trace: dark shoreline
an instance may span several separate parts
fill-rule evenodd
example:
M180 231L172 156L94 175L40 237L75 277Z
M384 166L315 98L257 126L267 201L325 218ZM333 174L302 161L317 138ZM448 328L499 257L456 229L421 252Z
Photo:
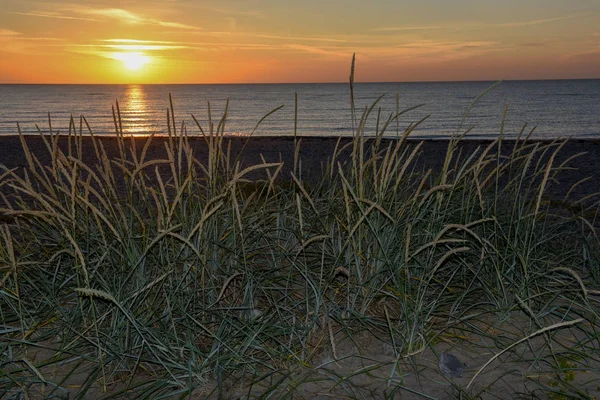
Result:
M554 165L558 166L576 154L585 153L567 163L570 168L560 173L554 185L555 195L564 196L572 185L584 178L591 177L588 181L577 186L571 195L576 200L600 191L600 140L570 139L555 157ZM249 139L245 137L224 137L223 142L224 150L230 145L232 157L237 157L248 139L247 144L239 158L243 167L262 163L261 155L267 163L284 161L284 174L292 168L294 157L294 137L265 137L257 136ZM299 155L301 162L303 176L307 178L318 176L321 172L324 164L333 154L338 137L297 137L301 144ZM416 140L408 138L407 145L412 147L422 142L419 159L414 163L417 168L431 169L435 172L442 168L449 140L437 139ZM23 151L20 136L0 136L0 163L9 169L27 167L27 160ZM41 136L23 136L30 151L35 154L43 165L47 165L51 158ZM146 160L166 158L165 144L170 139L164 136L154 137L147 153ZM493 140L462 140L458 147L463 155L473 153L479 146L484 150ZM207 148L204 138L195 136L188 139L197 159L202 162L207 159ZM118 157L120 153L116 136L96 136L102 143L109 157ZM95 162L94 149L89 136L82 136L82 150L84 162ZM502 143L502 154L509 155L515 143L514 139L504 139ZM68 152L68 136L60 136L58 144L63 151ZM143 148L147 138L141 137L135 139L138 152ZM527 143L548 144L552 141L531 140ZM341 146L351 141L350 137L342 137ZM131 137L124 137L125 145L131 144ZM382 145L397 140L385 138Z

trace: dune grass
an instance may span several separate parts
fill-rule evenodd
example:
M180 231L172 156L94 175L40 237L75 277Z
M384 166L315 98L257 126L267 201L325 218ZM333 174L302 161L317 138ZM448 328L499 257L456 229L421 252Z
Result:
M407 140L414 125L391 140L383 138L401 112L371 126L377 103L356 116L353 141L339 144L318 180L304 176L297 156L292 166L271 162L245 167L229 151L225 134L226 115L203 128L195 121L209 148L208 160L197 160L184 125L178 127L171 103L165 159L148 159L146 152L154 138L130 138L123 134L118 109L114 110L120 157L111 157L83 118L78 133L73 122L68 137L43 136L52 163L43 166L21 138L29 166L16 170L0 170L3 221L0 226L0 396L65 397L194 398L217 397L309 398L317 392L350 398L411 396L433 397L431 386L458 398L488 398L508 393L501 386L518 379L520 396L562 398L589 398L600 389L598 302L600 280L596 204L571 202L569 208L545 194L564 166L553 161L565 142L530 142L526 137L506 145L502 137L468 155L460 152L461 130L450 140L444 166L439 172L418 169L421 145ZM423 360L434 360L441 347L477 351L488 362L470 366L464 381L446 379ZM82 158L82 132L93 135L94 160ZM353 357L361 358L362 365L346 372L342 365ZM486 373L500 364L509 365L491 378ZM346 339L363 351L347 352ZM145 140L142 150L133 143ZM69 141L67 150L58 141Z

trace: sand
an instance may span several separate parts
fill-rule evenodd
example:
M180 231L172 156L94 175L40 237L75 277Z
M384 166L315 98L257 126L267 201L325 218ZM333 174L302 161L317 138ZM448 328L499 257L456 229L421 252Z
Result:
M560 165L574 156L579 155L567 163L565 169L558 174L550 189L550 193L557 198L563 198L575 183L590 176L590 180L578 185L571 193L570 199L578 199L600 192L600 149L600 140L569 140L555 158L554 165ZM293 166L294 154L294 137L254 137L247 141L242 137L224 138L224 148L231 147L232 158L240 157L241 168L266 162L284 162L281 178L289 178L289 172ZM331 158L338 139L329 137L302 137L299 155L301 162L302 177L307 180L318 178L327 160ZM417 169L432 169L434 173L442 168L449 140L424 140L416 165ZM28 166L19 136L0 137L0 163L10 169ZM38 136L28 136L24 138L29 148L39 159L41 163L47 165L50 161L50 156L42 139ZM148 149L146 160L166 158L165 143L168 139L163 137L155 137ZM207 158L207 148L204 138L194 137L189 139L196 158L205 164ZM463 155L470 154L479 147L484 148L492 142L484 140L468 140L460 143L459 147ZM94 150L89 137L83 137L82 145L83 160L88 163L95 161ZM119 151L116 137L102 137L101 140L110 157L118 157ZM505 140L502 146L502 154L509 155L513 147L515 141ZM58 142L63 151L68 152L67 137L61 137ZM147 138L136 138L138 154L146 142ZM408 144L411 148L421 141L409 140ZM341 140L342 145L349 142L349 137ZM532 142L542 145L549 142Z
M323 381L317 380L302 387L298 393L306 398L331 398L345 395L343 385L333 385L339 375L348 376L362 396L374 398L391 384L426 392L435 398L452 398L454 385L464 386L491 357L488 347L478 345L480 339L465 340L463 347L453 349L467 365L464 376L453 381L445 380L437 371L437 355L427 349L419 358L419 367L426 371L420 375L408 374L400 380L391 369L396 359L386 343L381 343L369 335L360 340L360 349L343 337L338 338L337 351L342 358L339 362L333 362L327 354L318 354L315 363L324 365L321 369L293 371L300 376L313 374L315 378L328 378ZM554 165L560 165L571 158L566 169L559 174L551 189L551 196L563 197L575 183L586 177L592 178L572 190L573 201L600 191L599 163L600 153L600 140L572 140L563 147L554 160ZM294 158L294 138L253 137L241 153L245 138L234 137L225 139L225 147L231 147L232 158L239 156L242 167L268 162L283 162L282 180L289 176ZM485 393L502 397L508 393L527 390L528 381L523 378L528 371L524 369L527 365L494 363L476 383L476 390L484 390L483 384L494 382L494 387ZM337 140L333 138L304 137L301 142L300 153L303 180L318 179L324 164L333 153ZM422 146L420 156L416 163L416 169L431 169L435 172L441 170L449 142L444 140L425 140ZM9 169L27 167L27 161L19 136L0 137L0 163ZM39 159L42 164L48 165L51 158L41 137L25 137L26 145ZM165 138L155 138L148 150L147 159L160 159L166 157ZM202 138L194 138L189 140L200 163L205 163L207 158L207 146ZM470 154L479 147L485 148L491 141L464 141L459 146L462 154ZM101 140L110 157L118 157L120 151L115 137L106 137ZM85 162L92 163L95 159L93 147L89 138L83 138L82 157ZM404 398L421 398L405 388L397 392ZM504 141L502 154L509 154L515 142ZM511 330L516 336L511 340L516 341L524 328L517 324ZM200 388L191 398L204 398L207 388ZM65 137L58 141L65 152L70 151ZM139 138L135 142L139 153L147 139ZM374 359L383 366L375 371L369 369ZM578 383L583 385L588 377L583 372ZM413 148L420 142L409 141L408 146ZM0 186L3 194L8 192L8 188ZM361 370L369 371L363 374L354 373ZM348 139L344 139L341 144L348 143ZM440 347L440 351L449 349Z

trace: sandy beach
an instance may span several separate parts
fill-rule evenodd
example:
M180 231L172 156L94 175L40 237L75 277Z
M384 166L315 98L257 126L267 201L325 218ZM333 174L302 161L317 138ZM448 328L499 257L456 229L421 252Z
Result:
M600 183L599 168L597 162L600 158L600 141L574 139L567 142L558 153L553 164L558 166L569 160L553 182L550 192L559 198L567 194L573 185L584 178L591 177L587 181L576 186L571 193L571 199L578 199L600 191ZM283 162L284 166L281 175L284 179L288 177L294 161L294 137L254 137L248 140L242 137L225 137L223 149L231 148L231 158L238 158L242 168L266 162L270 163ZM338 138L328 137L303 137L298 139L301 143L299 155L301 162L302 177L309 180L319 176L327 161L334 152ZM442 168L449 140L424 140L418 157L415 162L417 170L431 169L434 173ZM19 136L5 136L0 139L0 163L9 169L23 167L28 165ZM27 146L43 165L50 162L50 156L42 139L38 136L24 136ZM165 142L169 139L165 137L154 137L148 149L146 160L166 158ZM208 150L205 140L200 137L190 137L189 141L196 157L202 164L207 161ZM459 148L463 156L470 154L478 148L485 149L491 142L487 140L466 140L459 143ZM100 137L109 157L119 157L119 149L116 137ZM94 163L95 158L94 151L90 137L82 137L83 161ZM505 140L502 145L502 154L509 155L514 145L514 140ZM59 146L67 153L69 148L67 137L60 137ZM147 138L136 138L136 145L139 155L146 142ZM422 141L416 140L408 140L407 145L412 148ZM347 144L351 138L341 138L340 146ZM384 146L390 142L396 139L384 139ZM131 138L125 138L126 144L130 143ZM544 144L549 142L530 142Z
M407 399L420 390L432 398L459 398L446 395L455 389L486 392L502 399L502 393L530 390L520 371L529 367L529 360L540 357L543 340L529 348L534 353L480 373L476 371L508 344L496 345L500 337L512 344L538 326L523 318L511 297L541 288L541 294L530 294L529 301L543 296L558 299L544 305L568 327L583 321L583 306L595 310L594 302L580 301L579 285L598 293L594 272L596 242L588 242L598 236L581 234L573 215L588 218L583 233L589 232L587 227L598 227L596 196L591 196L600 190L597 159L600 157L600 141L570 140L556 153L559 143L529 142L522 154L525 159L536 146L547 150L533 153L518 203L544 204L539 215L526 207L517 216L503 211L502 203L507 196L489 191L491 201L472 216L468 209L477 203L473 169L453 181L456 169L461 169L470 155L498 143L483 140L458 142L450 166L448 182L455 182L452 203L411 200L416 182L430 169L432 179L421 187L440 185L435 176L442 171L450 140L409 141L399 154L408 154L420 146L413 165L406 169L414 180L397 191L385 189L379 204L389 218L357 218L344 205L344 190L357 192L358 185L342 190L339 179L330 191L310 182L321 182L322 173L338 146L346 149L337 159L343 164L350 159L352 145L350 138L301 137L224 137L222 150L240 161L240 169L265 163L284 163L279 175L281 183L293 179L295 148L302 165L296 172L305 188L314 189L314 204L312 207L299 196L294 183L263 197L257 191L246 197L239 219L229 198L226 203L219 198L229 196L229 185L222 194L211 198L205 184L190 184L190 202L174 200L170 215L173 186L154 180L154 168L164 168L167 183L175 179L171 167L178 164L149 164L145 184L153 189L129 196L121 159L132 160L131 138L101 137L98 141L114 161L112 172L116 178L106 185L109 195L75 196L60 200L63 196L55 196L48 219L29 218L26 195L17 207L25 212L17 224L11 210L0 210L0 240L6 240L10 228L10 246L19 245L19 260L29 260L31 249L41 248L38 263L23 262L18 277L30 275L33 279L22 278L19 290L35 279L53 288L54 282L67 277L62 296L40 313L47 319L48 310L56 304L73 304L73 290L93 297L104 311L134 314L141 338L152 335L172 344L186 335L181 328L174 336L162 333L165 304L176 304L169 328L183 326L188 314L208 328L187 333L198 349L196 354L209 357L216 342L228 344L217 353L221 360L239 350L236 341L255 328L256 343L269 343L275 336L293 344L247 355L253 357L289 357L291 345L311 352L292 372L303 378L298 398L315 398L320 393L343 397L345 388L339 387L339 376L369 394L361 397L376 397L389 389L389 379L408 345L395 343L419 343L404 332L427 328L429 337L441 337L438 343L425 343L416 354L420 370L416 375L409 371L393 391L409 388ZM22 144L37 158L36 172L29 172L32 182L41 183L40 167L48 167L48 176L61 170L57 193L70 193L72 169L52 165L52 154L42 136L0 137L0 176L4 168L25 175L29 162ZM57 137L59 148L68 156L70 154L93 168L98 161L92 137ZM168 137L133 140L138 158L146 147L145 161L168 159ZM447 382L437 360L442 351L451 351L467 363L464 372ZM195 160L202 165L195 172L201 174L208 162L209 147L202 137L188 138ZM239 399L238 390L250 393L250 388L229 384L246 378L237 360L230 365L232 373L222 391ZM211 398L220 389L211 379L190 389L190 399ZM589 352L587 335L567 333L570 345L565 351ZM23 190L17 179L1 180L2 208L12 201L11 190ZM86 381L95 364L69 377L74 394ZM44 373L49 359L60 350L33 353ZM587 392L596 395L582 367L577 367L577 384L581 383ZM147 296L124 298L125 312L111 293L147 292ZM72 262L69 245L77 246L87 268ZM514 141L502 141L500 157L508 157L517 144ZM473 319L456 323L448 305L461 317L479 307ZM243 298L251 283L260 287L253 294L250 309ZM537 187L542 179L548 178L543 202L538 202ZM63 217L54 217L68 209L75 215L73 224L63 224ZM528 276L522 275L511 260L515 253L522 260ZM105 336L127 338L125 324ZM262 167L243 177L249 179L266 179ZM259 395L270 389L271 382L249 387ZM86 393L96 399L103 389L96 382ZM430 315L430 322L420 325L404 322L417 320L414 316ZM539 377L542 384L557 375L550 368ZM177 368L177 361L189 368L171 351L165 357ZM545 176L547 160L561 171ZM472 226L478 231L471 236L454 231ZM288 332L310 340L297 346ZM394 146L396 139L384 139L379 150ZM34 186L36 192L52 196L53 189ZM573 311L580 319L567 321L562 313ZM179 233L203 229L188 240ZM57 381L64 382L61 373L71 373L64 367L58 367ZM84 287L73 278L78 271L86 271L76 279L89 280ZM58 266L48 262L49 254L58 254ZM276 383L286 392L296 383ZM60 309L66 316L77 311L78 307ZM165 193L164 199L148 200L152 194ZM590 196L583 204L591 208L575 206L577 200ZM42 209L38 200L32 201L32 211ZM222 326L230 324L232 333L222 334ZM506 174L497 179L501 188L507 182ZM117 381L108 390L120 389L124 382ZM374 139L364 141L367 154ZM498 275L504 279L502 285L494 286ZM402 158L396 160L398 169L405 167ZM115 358L129 350L115 349ZM559 200L570 194L565 208ZM467 379L478 379L470 390ZM421 200L434 190L421 191ZM96 189L106 181L91 182ZM289 373L264 369L269 374ZM487 168L495 167L495 158L491 159ZM365 157L363 168L373 162ZM556 321L547 317L545 327ZM591 177L571 190L582 178ZM585 369L597 371L596 363ZM408 271L416 277L405 279Z

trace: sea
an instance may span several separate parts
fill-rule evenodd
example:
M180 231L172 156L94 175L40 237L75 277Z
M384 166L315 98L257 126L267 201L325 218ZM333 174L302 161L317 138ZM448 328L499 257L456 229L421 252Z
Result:
M526 136L542 139L567 138L600 138L600 79L585 80L560 80L477 82L369 83L354 83L354 119L352 115L350 85L346 83L314 84L84 85L54 85L20 84L0 85L0 135L28 134L49 133L68 133L72 116L75 132L90 133L80 116L84 116L95 135L115 135L115 126L112 109L119 110L122 132L129 135L168 135L167 114L171 96L178 133L183 129L187 135L209 134L211 122L214 133L222 120L224 135L287 136L352 136L363 117L365 135L374 135L384 129L385 136L397 136L410 129L412 138L443 139L466 132L466 139Z

